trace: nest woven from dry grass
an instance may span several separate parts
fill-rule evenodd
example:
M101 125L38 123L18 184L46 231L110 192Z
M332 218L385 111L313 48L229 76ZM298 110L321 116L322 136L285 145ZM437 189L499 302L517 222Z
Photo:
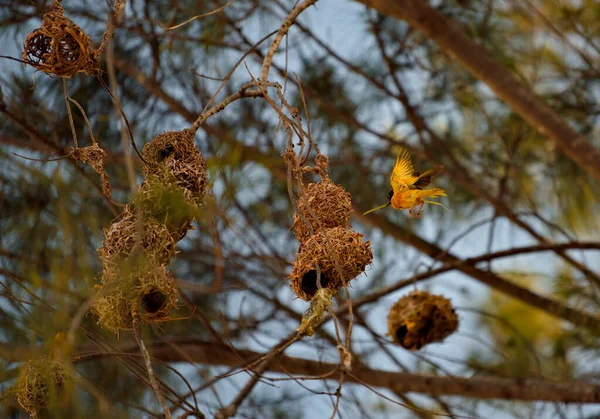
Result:
M111 196L111 186L109 177L106 173L104 167L106 163L106 152L95 143L91 146L80 148L74 148L71 154L73 158L84 163L89 163L94 170L101 176L101 186L103 194L109 199Z
M152 218L165 225L172 234L176 241L182 240L189 228L191 222L198 214L199 209L198 202L190 191L178 185L174 177L164 176L160 177L153 174L149 174L141 186L133 200L133 205L140 207L145 215ZM165 184L164 181L171 181L171 184Z
M68 371L62 363L58 361L45 358L41 358L31 360L22 365L18 378L16 381L14 389L18 401L22 408L32 417L37 417L40 412L49 406L57 405L60 397L64 391L66 386L72 381Z
M451 302L441 295L433 295L426 291L417 290L403 297L392 306L388 314L388 333L393 341L410 350L417 350L430 343L442 341L457 329L459 321Z
M129 270L124 269L110 277L99 289L96 296L91 305L91 311L98 319L98 324L105 329L117 333L122 330L131 330L133 326L133 312L138 313L142 323L161 323L169 320L171 311L176 308L178 303L176 282L163 265L158 265L148 260Z
M312 232L316 232L320 229L338 227L349 228L352 210L351 195L340 186L335 184L329 178L324 178L321 182L308 184L304 189L304 196L299 199L297 205L297 212L294 216L294 221L292 227L294 233L299 241L303 242L309 238Z
M120 220L114 223L104 231L105 237L102 247L97 250L104 269L104 277L110 271L114 270L118 264L129 256L133 252L139 232L137 228L141 227L141 239L139 243L139 248L142 254L160 264L168 265L176 253L175 246L176 242L165 225L150 217L144 217L140 227L138 224L136 214L130 207L126 207L121 216Z
M64 15L64 10L60 5L60 0L55 0L50 11L44 14L42 25L28 34L24 43L23 59L39 70L49 74L65 78L70 78L79 73L83 73L96 76L101 75L97 52L93 49L89 36L83 32L81 28Z
M307 301L311 299L318 289L317 282L317 267L319 267L321 287L330 289L336 292L348 282L363 272L373 259L373 254L369 242L365 242L361 239L364 235L341 227L336 227L320 231L303 243L300 248L295 260L292 272L290 274L291 286L297 296Z
M143 147L142 154L144 158L149 164L144 168L146 175L154 175L160 178L163 184L168 185L172 184L171 177L175 179L177 185L191 192L193 199L197 199L199 205L208 188L205 162L194 142L194 134L189 130L167 132L157 136Z

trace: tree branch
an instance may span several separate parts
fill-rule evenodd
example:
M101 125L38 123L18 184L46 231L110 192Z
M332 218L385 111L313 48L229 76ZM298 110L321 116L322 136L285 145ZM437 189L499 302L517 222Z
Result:
M415 392L441 396L458 396L482 399L496 399L530 401L543 401L585 403L600 403L600 385L578 381L560 382L538 379L484 378L480 377L466 378L431 376L420 374L375 370L362 365L358 365L353 368L351 373L346 372L345 381L377 387L387 388L399 393ZM197 341L179 342L177 352L169 344L157 344L148 348L153 357L165 362L187 362L191 361L205 365L244 366L240 358L249 363L265 355L244 349L233 349L227 345L211 342ZM338 364L328 363L286 356L279 354L268 367L267 371L304 376L324 376L331 380L338 380L340 373ZM99 352L95 352L74 357L76 362L88 361L96 358L115 355ZM139 350L137 346L131 346L124 350L124 354L136 354ZM335 370L333 374L327 374Z
M596 331L600 326L600 318L590 314L570 308L556 301L539 295L509 281L489 271L485 271L476 267L472 264L464 264L463 260L397 225L392 223L382 216L375 215L365 216L359 215L362 221L380 229L384 233L410 245L434 259L451 264L459 271L505 294L518 299L525 303L542 310L554 316L559 317L572 323ZM361 214L365 211L364 207L355 206L356 211ZM354 306L359 305L356 300ZM545 245L540 245L541 249Z
M561 151L597 180L600 181L600 153L586 138L575 131L552 110L531 92L523 83L518 80L505 68L490 56L484 47L476 43L466 35L449 19L427 5L427 1L419 0L355 0L373 8L381 13L404 21L421 31L438 45L442 51L461 64L475 77L484 82L508 105L535 129L556 144Z

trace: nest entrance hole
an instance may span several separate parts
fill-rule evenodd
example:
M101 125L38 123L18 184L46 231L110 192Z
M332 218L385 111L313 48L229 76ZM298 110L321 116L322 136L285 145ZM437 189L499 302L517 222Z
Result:
M403 342L408 332L408 329L406 325L402 325L396 329L396 331L395 335L399 342Z
M60 40L58 49L60 57L63 61L68 62L74 62L78 60L81 53L81 49L78 43L72 35L67 34Z
M52 38L41 33L38 33L33 36L28 45L27 53L29 60L36 64L43 63L47 55L51 53L52 49L51 46L52 42Z
M158 290L157 289L153 289L149 292L142 296L142 303L143 309L147 312L151 314L155 314L161 310L166 305L167 301L167 296Z
M302 276L301 288L308 296L312 297L316 293L318 289L317 284L317 270L311 270ZM329 279L322 271L320 281L322 288L326 288L329 283Z
M167 144L167 145L158 151L158 159L157 157L158 162L162 162L172 155L175 151L175 147L171 144Z

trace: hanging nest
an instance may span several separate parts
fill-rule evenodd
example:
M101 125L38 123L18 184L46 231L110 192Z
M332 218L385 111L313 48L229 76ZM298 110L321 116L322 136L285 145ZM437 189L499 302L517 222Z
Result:
M299 199L297 205L297 214L295 214L292 229L298 240L303 243L312 233L317 231L321 228L331 228L338 227L349 228L352 210L351 195L340 186L335 184L328 178L324 178L321 182L308 184L304 189L304 196ZM310 209L317 218L319 222L313 216L309 210Z
M199 208L197 202L192 193L179 185L174 177L164 176L161 178L153 174L149 174L145 179L133 200L133 206L139 206L145 215L152 218L165 225L176 241L182 240L190 227L192 221L198 214ZM165 181L171 181L165 185Z
M138 234L138 228L135 211L128 207L123 212L120 220L112 224L109 228L104 230L105 236L102 247L97 250L104 269L104 276L108 275L115 270L117 265L131 254L136 242L136 238ZM154 260L159 264L168 265L176 252L175 248L176 242L165 225L149 217L143 217L142 228L143 235L139 246L143 255Z
M106 162L106 152L99 147L97 143L95 143L91 146L80 148L74 148L71 154L73 158L84 163L89 163L94 170L101 176L101 188L103 193L107 198L111 199L111 187L110 180L104 169Z
M392 306L388 315L388 333L394 342L409 350L417 350L430 343L442 341L457 329L459 321L451 302L441 295L433 295L426 291L414 291L408 295L403 297Z
M32 417L37 417L38 413L49 406L57 405L58 400L64 393L65 389L72 381L70 376L64 365L58 361L45 358L31 360L23 365L20 370L19 376L15 384L14 390L18 401L22 408Z
M303 243L299 250L290 276L292 288L298 297L307 301L311 299L317 290L317 265L320 270L320 281L321 287L330 289L336 292L343 287L345 282L350 281L363 272L373 259L370 243L362 241L362 234L341 227L337 227L320 231ZM336 269L337 263L341 272Z
M37 69L49 74L65 78L70 78L78 73L83 73L94 76L101 75L97 52L93 50L89 36L82 31L80 27L64 16L64 10L60 5L60 0L55 0L50 11L44 14L41 27L29 33L25 40L24 45L23 59Z
M91 313L98 317L98 324L105 329L117 333L122 330L131 330L133 326L133 312L138 313L142 323L158 323L168 321L172 310L176 308L178 303L176 281L167 271L165 267L148 262L128 272L121 272L111 277L99 288L98 293L91 305Z
M194 143L194 134L189 130L167 132L159 135L150 142L144 145L142 155L149 164L144 168L146 175L157 175L164 185L170 185L173 177L177 185L191 192L193 199L200 205L202 199L207 192L208 186L205 161Z

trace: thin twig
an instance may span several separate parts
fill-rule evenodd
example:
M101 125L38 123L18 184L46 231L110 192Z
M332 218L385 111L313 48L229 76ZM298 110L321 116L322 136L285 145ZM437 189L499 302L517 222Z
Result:
M75 148L79 148L78 143L77 136L74 124L73 118L70 107L68 90L67 87L67 80L64 78L62 78L63 85L64 99L65 97L66 108L70 126L71 129L74 142Z
M305 0L304 2L292 9L281 25L276 36L263 61L261 72L259 79L262 82L267 82L269 70L274 56L283 38L287 33L289 29L294 23L298 16L306 9L318 1L319 0Z
M218 13L230 5L235 1L231 0L224 5L220 7L219 8L207 13L198 15L191 18L179 24L169 27L164 26L162 25L157 21L155 21L163 30L168 31L172 30L177 29L195 20L200 18L209 16Z
M172 419L172 415L165 402L162 394L160 390L159 385L154 375L151 362L150 356L141 337L140 329L139 324L139 316L136 312L132 313L133 319L133 329L135 338L138 345L143 356L146 368L151 385L167 419Z

